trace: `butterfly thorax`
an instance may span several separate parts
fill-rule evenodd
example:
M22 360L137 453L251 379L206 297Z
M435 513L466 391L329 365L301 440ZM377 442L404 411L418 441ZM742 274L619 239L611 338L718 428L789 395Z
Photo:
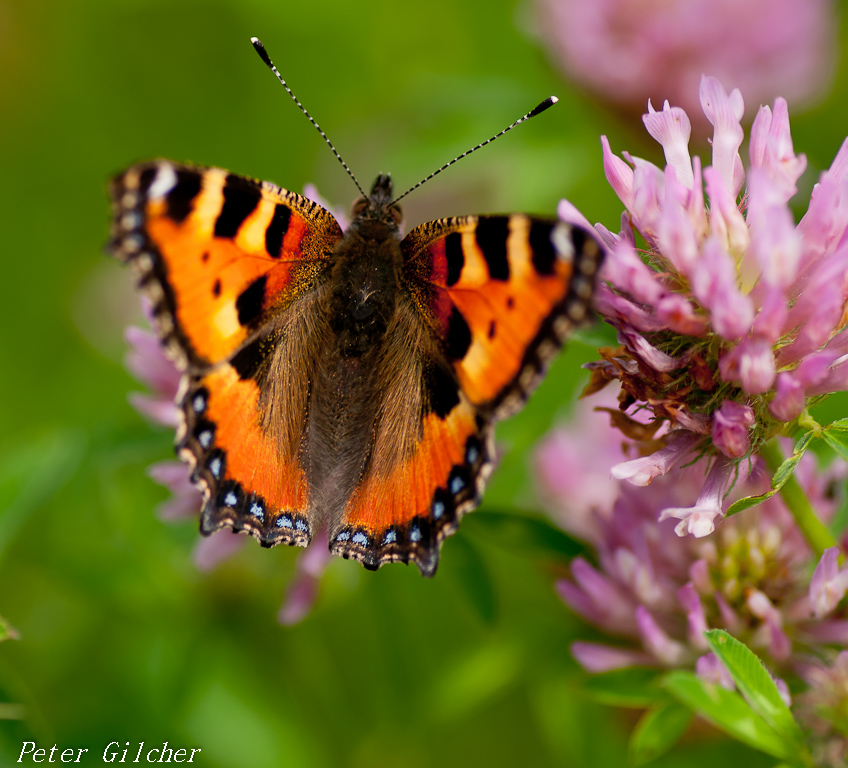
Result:
M376 180L370 197L358 200L354 205L352 222L334 251L332 274L329 287L331 323L341 357L359 357L374 349L381 341L394 312L398 293L402 256L399 243L400 208L391 205L391 182L388 176L381 175Z

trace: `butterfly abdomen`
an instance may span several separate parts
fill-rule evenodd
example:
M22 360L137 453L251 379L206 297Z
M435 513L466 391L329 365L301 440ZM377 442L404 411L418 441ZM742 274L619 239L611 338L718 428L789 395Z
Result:
M310 398L307 467L312 495L310 502L318 515L337 520L370 461L376 424L381 410L385 351L388 331L396 311L400 252L397 239L384 222L366 221L354 226L339 243L334 253L332 271L328 282L326 311L330 333L323 341Z

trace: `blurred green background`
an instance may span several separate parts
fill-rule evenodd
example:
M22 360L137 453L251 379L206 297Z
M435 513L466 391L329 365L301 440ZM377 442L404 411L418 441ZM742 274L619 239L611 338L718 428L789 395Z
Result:
M566 414L593 348L573 343L524 413L498 428L504 456L482 506L445 545L437 578L424 581L414 567L389 566L374 574L341 559L329 565L315 609L296 627L280 627L275 617L294 567L296 552L250 545L209 575L198 572L191 560L197 524L164 525L152 511L168 494L144 475L148 464L172 456L172 434L150 425L127 405L126 392L140 388L123 368L123 327L140 318L128 273L101 253L108 229L107 179L132 162L158 156L227 168L299 191L311 181L329 201L347 208L356 191L326 147L250 48L249 36L258 35L301 100L324 128L364 186L384 170L404 189L446 161L500 129L553 92L562 100L556 108L446 172L404 202L408 227L441 215L518 210L553 214L559 197L568 196L592 219L616 229L621 207L603 180L599 134L609 133L613 147L661 161L660 148L644 136L637 116L626 121L584 95L560 75L532 33L532 9L528 2L433 0L427 3L247 2L0 0L0 219L3 235L0 317L0 611L21 635L0 645L0 764L14 764L24 740L89 749L88 764L98 764L109 741L200 747L199 765L237 766L623 765L633 716L591 701L580 689L584 677L567 652L571 640L593 636L561 605L551 585L575 545L542 524L533 490L530 449L557 417ZM813 173L828 166L848 129L848 78L841 60L830 94L816 108L792 117L795 148L807 153ZM769 764L768 760L703 729L656 765Z

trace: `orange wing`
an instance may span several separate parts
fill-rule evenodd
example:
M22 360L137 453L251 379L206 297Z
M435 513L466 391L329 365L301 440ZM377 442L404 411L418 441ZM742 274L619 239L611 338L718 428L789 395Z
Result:
M155 325L168 354L185 373L180 398L184 419L177 436L179 452L192 466L206 498L200 526L206 534L226 525L247 530L267 545L281 541L305 546L313 534L306 517L307 491L299 454L307 404L310 335L319 331L303 319L326 278L330 255L343 232L328 211L303 197L267 183L236 176L221 169L202 169L160 161L132 167L112 183L115 216L111 252L131 265L153 306ZM271 351L280 348L290 354L292 369L302 371L301 380L294 379L282 406L288 411L273 418L275 424L289 424L286 434L268 429L267 409L263 407L262 386L266 377L278 374Z
M390 383L383 395L383 416L377 420L371 457L338 525L330 531L331 550L374 569L389 561L415 562L425 576L435 573L442 541L455 531L463 514L476 506L493 467L493 423L521 407L542 376L548 362L579 322L587 319L603 251L590 233L563 223L514 215L439 220L416 228L401 242L404 266L404 286L395 320L396 339L390 333L385 342L397 369L417 371L415 381L395 375L388 360L379 378ZM414 435L414 445L398 448L392 413L411 413L417 415L416 429L401 427Z
M551 358L578 325L590 317L595 278L604 253L592 234L569 224L516 214L509 216L466 217L440 220L415 228L403 241L407 281L417 293L415 302L440 343L466 395L475 406L502 418L519 409L539 382Z

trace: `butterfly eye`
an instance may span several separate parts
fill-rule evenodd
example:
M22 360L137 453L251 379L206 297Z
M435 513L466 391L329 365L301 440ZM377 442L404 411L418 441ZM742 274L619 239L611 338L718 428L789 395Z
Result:
M368 199L364 197L360 197L352 204L351 214L353 218L361 217L368 207L369 203Z
M399 226L403 219L402 209L396 205L390 205L387 210L387 214L394 223Z

